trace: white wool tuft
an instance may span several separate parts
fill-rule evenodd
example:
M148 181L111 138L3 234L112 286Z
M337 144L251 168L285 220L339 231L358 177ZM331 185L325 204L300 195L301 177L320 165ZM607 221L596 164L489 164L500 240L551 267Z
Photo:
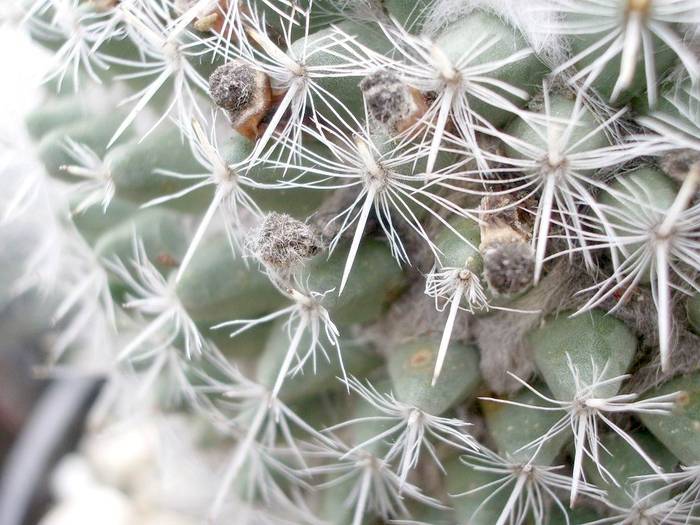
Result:
M552 26L557 15L555 10L547 0L435 0L434 7L423 28L424 34L434 37L438 34L454 20L478 9L493 13L521 32L523 36L535 52L548 63L559 63L566 54L565 42L563 38L546 29Z

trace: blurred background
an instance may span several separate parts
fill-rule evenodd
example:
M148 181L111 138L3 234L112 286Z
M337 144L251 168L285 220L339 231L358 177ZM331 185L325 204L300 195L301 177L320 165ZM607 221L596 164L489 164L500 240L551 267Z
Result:
M24 119L28 112L43 102L42 76L50 60L48 53L34 44L10 15L12 0L2 0L0 7L0 69L3 73L0 85L0 223L0 525L42 524L51 525L90 523L129 523L127 498L112 489L100 492L94 480L94 469L82 442L80 453L74 453L84 430L85 419L104 382L99 371L80 372L58 368L49 375L46 369L56 347L61 345L67 326L56 319L56 312L73 286L67 276L50 268L58 242L54 229L56 219L54 206L59 206L60 196L42 185L42 169L35 162L31 144L24 131ZM91 444L93 457L103 456L104 442L98 446ZM72 495L79 495L83 502L70 502Z

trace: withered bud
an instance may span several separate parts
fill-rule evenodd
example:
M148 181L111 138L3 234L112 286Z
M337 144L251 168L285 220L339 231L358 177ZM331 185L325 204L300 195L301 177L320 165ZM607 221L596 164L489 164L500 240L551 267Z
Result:
M700 175L700 152L690 149L679 149L667 153L661 160L660 165L663 171L670 177L679 181L682 181L692 173L696 176Z
M266 74L255 69L245 62L240 60L234 60L218 67L211 75L209 79L209 92L216 105L226 110L230 116L233 126L242 134L251 139L259 137L259 125L269 111L272 98L272 92L269 79Z
M531 224L525 219L521 217L517 206L513 205L514 197L506 195L484 196L481 202L481 242L479 247L484 263L484 275L491 290L498 295L510 295L519 293L531 285L534 275L534 252L529 242L531 235Z
M302 264L307 259L319 253L323 248L322 241L314 228L286 214L272 212L265 217L260 225L247 240L247 248L268 268L282 274L289 273Z
M532 284L535 266L533 250L528 243L511 242L492 245L483 250L484 275L489 286L496 294L507 295L516 294L524 290Z
M360 82L359 86L363 93L370 115L391 133L399 133L407 129L425 114L427 107L424 97L418 90L408 85L394 72L388 69L381 69L367 76Z

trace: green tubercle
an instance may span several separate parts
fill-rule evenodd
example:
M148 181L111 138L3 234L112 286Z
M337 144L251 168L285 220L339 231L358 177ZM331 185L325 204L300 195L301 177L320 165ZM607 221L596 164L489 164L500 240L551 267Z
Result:
M317 351L316 364L311 357L305 364L302 370L292 376L287 376L279 394L281 400L287 404L303 400L327 390L341 388L343 384L337 379L342 377L342 371L338 357L338 349L321 334L322 342L331 362L326 361L322 351ZM290 344L290 339L286 326L286 320L281 320L274 324L258 361L256 375L258 383L272 388L275 382L286 353ZM345 370L348 375L362 377L367 372L378 367L381 361L372 347L341 339L339 344ZM299 346L300 357L311 343L311 335L307 329Z
M498 452L504 457L514 462L526 463L534 457L533 463L537 465L550 466L564 445L570 438L570 434L564 432L552 438L545 439L542 447L537 450L537 446L529 446L548 432L562 416L561 412L532 409L488 400L483 400L481 404L490 434L496 445ZM528 389L524 389L508 400L516 403L542 407L547 406L538 396ZM543 385L535 385L534 388L546 396L551 395Z
M211 236L203 241L176 287L177 295L190 316L194 321L206 321L212 324L231 320L255 318L270 312L284 305L285 299L270 283L266 275L259 271L253 263L241 257L233 258L228 240L224 234Z
M324 254L317 256L308 263L304 270L303 282L308 282L310 289L320 293L328 292L322 300L322 304L328 311L333 321L339 325L345 325L375 321L385 311L387 306L396 299L405 287L405 275L394 259L385 243L365 238L359 248L347 286L341 295L337 294L344 268L349 246L343 242L329 258Z
M700 333L700 294L696 294L686 299L685 307L688 321L692 329L696 333Z
M63 126L58 127L47 133L39 142L37 148L37 154L50 176L68 180L76 180L72 176L66 173L62 168L76 164L76 159L69 153L68 144L68 139L91 150L100 159L104 159L107 152L107 147L112 137L124 118L124 114L118 110L109 114L93 116L74 121ZM128 130L119 139L120 144L133 137L133 131Z
M533 348L536 366L557 400L570 401L576 397L577 392L569 362L578 372L581 384L590 385L595 380L600 381L625 374L631 363L637 347L637 339L623 322L599 310L592 311L569 318L570 312L562 312L556 317L547 319L542 326L529 334L527 338L528 344ZM594 395L600 397L609 397L615 395L620 387L620 383L616 382L598 387L594 391Z
M616 480L617 484L610 482L602 476L597 466L588 457L584 462L584 469L588 481L607 492L606 498L614 504L624 508L628 508L638 501L659 489L664 483L639 482L637 477L654 474L654 470L647 464L637 452L615 434L609 434L601 438L601 452L599 458L602 467ZM634 440L664 472L671 472L677 463L677 459L649 433L643 431L639 431L631 435ZM667 490L656 494L650 503L659 503L670 495Z
M480 381L478 349L474 346L454 343L449 346L441 376L433 387L431 383L440 341L433 339L422 339L399 345L388 350L387 365L392 385L392 389L398 401L414 406L429 414L439 416L474 392Z
M643 397L648 397L679 392L672 413L668 415L640 414L640 418L650 432L687 466L700 464L700 374L695 373L676 378L646 393Z
M435 244L440 254L440 260L442 267L466 268L477 275L480 275L483 268L483 262L478 248L480 243L480 228L478 223L470 219L460 217L450 221L450 226L465 239L470 242L467 243L450 229L446 227L436 236Z

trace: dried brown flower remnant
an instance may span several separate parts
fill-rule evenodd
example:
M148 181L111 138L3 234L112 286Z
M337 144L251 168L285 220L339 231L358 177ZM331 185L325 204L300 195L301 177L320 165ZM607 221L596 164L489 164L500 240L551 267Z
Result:
M266 216L259 227L248 240L248 248L267 268L280 275L286 275L292 272L302 264L307 259L319 253L323 246L320 238L314 228L288 215L273 212Z
M234 127L240 133L252 140L258 137L260 133L260 125L270 108L272 97L272 92L269 79L266 74L255 69L245 62L240 60L234 60L218 67L211 75L209 79L209 88L211 96L216 105L227 111Z
M359 85L365 98L370 115L391 133L400 133L406 130L425 114L427 107L424 97L419 91L408 85L393 71L386 69L381 69L364 78Z
M480 249L484 263L484 275L491 290L497 294L508 295L519 293L531 285L534 274L534 253L529 241L530 233L529 224L519 216L517 207L510 206L513 196L500 195L483 197L481 203L482 220Z

